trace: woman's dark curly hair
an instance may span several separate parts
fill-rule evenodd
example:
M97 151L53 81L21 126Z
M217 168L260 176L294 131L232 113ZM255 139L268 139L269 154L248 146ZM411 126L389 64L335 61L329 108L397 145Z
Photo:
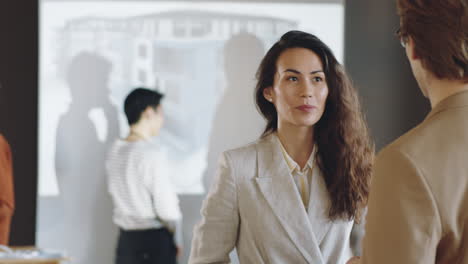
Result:
M318 165L323 174L331 201L331 207L329 211L329 218L333 220L338 219L355 219L359 222L363 211L367 204L374 153L374 145L370 138L367 126L362 113L357 93L350 80L344 70L343 66L339 64L329 47L314 35L299 31L290 31L283 35L279 41L274 44L264 57L257 72L257 81L255 96L257 107L268 123L262 136L266 136L277 131L277 113L274 105L265 99L263 93L264 89L273 85L278 57L286 50L292 48L304 48L312 51L319 56L323 65L329 91L324 112L321 118L314 126L314 140L318 148L317 157Z

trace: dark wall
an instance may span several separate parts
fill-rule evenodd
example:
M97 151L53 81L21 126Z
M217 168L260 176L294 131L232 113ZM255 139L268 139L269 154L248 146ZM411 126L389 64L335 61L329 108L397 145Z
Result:
M403 49L394 34L399 25L399 19L397 15L395 0L346 0L345 23L345 62L347 69L359 90L372 134L376 142L376 148L380 149L423 120L430 107L429 103L422 95L412 75L410 67Z
M16 208L12 224L10 244L15 245L33 245L35 241L36 211L37 165L37 104L38 84L37 80L38 60L38 5L37 0L0 0L0 32L1 36L0 49L0 132L5 135L11 146L13 154Z

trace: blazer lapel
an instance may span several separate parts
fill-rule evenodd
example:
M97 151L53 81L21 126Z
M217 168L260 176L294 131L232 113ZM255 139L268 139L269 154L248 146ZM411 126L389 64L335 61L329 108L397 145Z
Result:
M324 179L322 174L317 166L314 166L310 191L310 196L308 212L309 217L313 232L319 246L323 240L323 239L328 232L332 225L332 223L329 218L328 215L331 203Z
M308 263L320 264L324 264L323 258L312 230L306 211L302 205L302 201L282 155L278 140L274 135L270 135L263 140L257 145L258 159L258 177L256 180L260 190L275 214L295 245L302 254Z

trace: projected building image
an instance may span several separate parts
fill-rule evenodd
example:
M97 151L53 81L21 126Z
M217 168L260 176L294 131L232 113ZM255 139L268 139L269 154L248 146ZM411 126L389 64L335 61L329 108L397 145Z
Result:
M221 151L248 143L259 137L265 124L254 105L253 92L255 85L255 73L261 59L274 42L287 31L297 29L317 34L333 49L339 60L343 58L343 4L295 3L186 2L132 1L43 1L41 5L40 25L39 158L38 245L45 248L64 250L78 263L112 263L117 229L112 223L112 205L107 190L104 164L107 151L114 140L127 135L129 129L122 107L124 98L133 88L141 86L157 89L164 93L163 107L165 120L161 135L157 137L168 156L166 169L180 196L190 195L201 199L211 183ZM199 205L191 205L198 215L184 215L184 240L187 244L184 250L188 255L193 222L198 218Z

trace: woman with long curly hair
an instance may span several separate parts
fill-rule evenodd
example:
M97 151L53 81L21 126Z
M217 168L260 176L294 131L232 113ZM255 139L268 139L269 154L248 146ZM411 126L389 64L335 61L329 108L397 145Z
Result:
M290 31L274 44L263 59L257 73L258 81L255 92L255 99L259 110L267 122L265 130L260 139L249 145L223 153L215 182L203 204L201 221L195 230L189 263L229 263L229 252L236 248L241 263L294 263L335 264L344 262L354 255L350 236L354 225L361 220L367 201L374 150L359 104L357 93L343 69L334 56L330 48L315 36L301 31Z

